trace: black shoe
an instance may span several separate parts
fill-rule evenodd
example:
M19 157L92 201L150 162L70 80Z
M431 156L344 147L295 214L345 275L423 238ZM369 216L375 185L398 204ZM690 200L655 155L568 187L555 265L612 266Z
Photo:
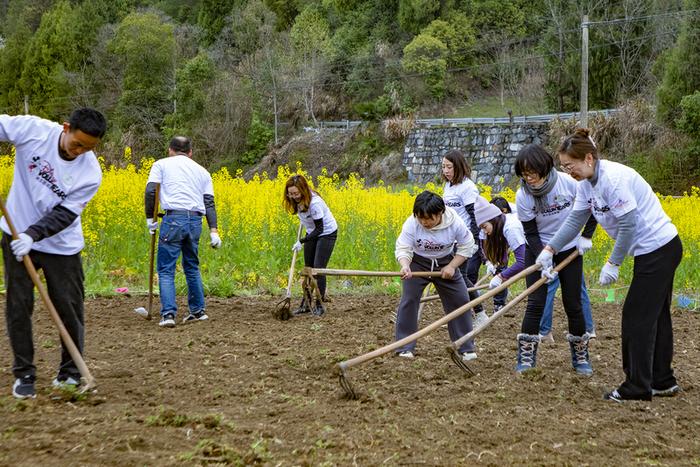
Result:
M317 300L313 311L313 315L316 316L320 317L321 316L325 313L325 309L321 302Z
M657 390L652 388L652 396L659 397L673 397L682 391L679 385L675 384L665 389L661 389Z
M622 397L617 390L613 390L604 394L603 399L620 403L622 403L624 399Z
M36 394L34 386L35 377L32 375L28 375L21 378L16 379L13 385L12 391L13 397L20 399L35 398Z
M191 313L183 319L183 324L190 323L198 321L203 321L208 320L208 315L202 310L196 313Z
M308 313L311 313L311 309L307 304L305 299L302 299L302 301L300 305L292 314L292 315L296 316Z

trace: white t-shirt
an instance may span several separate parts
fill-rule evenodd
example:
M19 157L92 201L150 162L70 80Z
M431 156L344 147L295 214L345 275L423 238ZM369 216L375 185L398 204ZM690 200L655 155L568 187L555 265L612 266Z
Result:
M516 214L505 214L505 221L503 229L503 234L508 244L511 251L515 251L519 246L526 244L526 241L522 224L517 218Z
M655 251L678 235L678 231L664 211L659 200L647 182L634 170L622 164L610 161L600 160L599 176L595 187L587 180L578 183L578 191L574 210L590 210L598 222L611 238L616 239L618 231L618 218L636 208L637 222L632 243L628 255L635 256L646 254Z
M205 214L203 194L214 195L212 179L208 171L196 162L186 155L179 154L160 159L154 163L149 174L148 183L160 183L160 204L164 210L180 210L195 211Z
M469 228L472 224L472 220L466 210L467 205L474 204L479 194L478 188L471 179L465 178L462 183L453 185L449 182L445 183L443 191L443 199L446 206L454 209Z
M396 241L397 251L403 249L402 247L409 247L417 254L426 258L433 259L438 259L446 256L452 253L455 243L459 245L467 245L474 246L474 241L473 236L462 219L453 211L450 215L446 215L451 208L447 207L446 214L443 214L443 224L446 216L451 218L452 222L444 228L434 229L425 229L412 214L404 223L400 234Z
M312 193L312 197L309 208L305 212L299 211L297 214L306 231L307 235L311 233L315 230L314 220L323 219L323 230L320 235L322 236L330 234L337 230L337 223L324 200L317 193Z
M59 139L63 129L62 125L35 116L16 116L0 115L0 140L12 142L16 149L16 155L13 181L7 201L7 208L17 232L23 232L59 205L78 215L77 219L63 230L32 245L32 250L61 255L73 255L85 248L80 216L87 204L96 193L101 183L102 175L100 165L92 151L86 152L70 162L60 158L58 150ZM0 226L3 231L10 234L9 226L3 217Z
M520 187L516 194L516 203L518 220L525 222L535 219L542 245L548 244L573 208L577 190L577 182L567 174L558 171L557 181L554 187L546 196L546 203L547 207L544 213L535 212L535 198ZM579 234L575 238L563 247L562 251L575 247Z

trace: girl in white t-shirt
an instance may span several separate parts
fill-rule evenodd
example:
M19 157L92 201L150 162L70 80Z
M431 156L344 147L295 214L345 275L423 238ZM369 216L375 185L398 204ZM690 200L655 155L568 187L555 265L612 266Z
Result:
M304 248L304 262L306 267L323 268L327 266L337 238L337 223L326 203L317 192L311 190L305 177L301 175L293 175L286 183L283 203L288 213L297 214L307 234L293 245L292 250L297 252ZM326 312L321 301L325 301L326 285L326 276L317 276L317 282L322 299L316 300L315 307L311 309L312 304L308 303L303 299L301 305L293 314L297 315L312 312L316 316L321 316Z
M462 220L453 209L447 207L440 196L426 190L416 197L412 214L404 223L400 234L396 241L395 256L401 267L402 281L402 296L397 310L396 331L396 341L417 332L419 304L424 289L429 282L433 283L440 297L446 315L469 301L467 288L458 268L464 261L475 253L476 247L473 236ZM451 340L455 341L472 330L471 313L465 313L447 323ZM460 352L465 362L477 358L473 339L461 345ZM399 357L414 358L415 341L396 350ZM412 273L419 271L441 271L441 278L412 277Z
M516 195L517 218L522 222L527 243L525 258L526 267L535 264L542 250L566 219L573 206L576 195L576 181L568 175L555 170L552 156L539 145L531 144L524 147L516 156L515 173L522 181ZM586 333L581 301L582 257L579 256L559 273L562 292L562 300L568 321L569 333L567 337L570 345L573 369L579 374L591 376L592 372L588 350L589 337ZM533 369L536 365L537 348L540 342L539 329L547 294L547 287L540 287L529 295L520 333L517 337L518 347L516 371L520 373ZM554 263L561 262L576 249L579 233L577 232L552 259ZM526 277L528 288L540 278L540 272L535 272ZM542 275L554 278L549 269L543 269Z
M556 252L575 234L590 213L615 241L611 255L602 268L599 283L605 286L617 281L620 266L626 256L634 256L633 277L623 306L622 317L622 360L626 379L618 388L605 394L604 399L618 401L633 399L649 400L654 396L673 396L680 391L671 366L673 354L673 336L670 307L675 272L682 258L682 245L676 228L663 210L657 197L649 185L636 171L622 164L601 159L588 129L579 129L563 141L558 150L561 167L578 181L576 201L566 222L549 243L546 249Z
M446 182L443 189L443 199L446 206L452 208L466 224L475 240L479 238L479 229L474 216L474 204L479 194L478 188L471 179L471 168L462 151L454 149L444 154L442 161L442 177ZM481 254L475 254L460 265L460 271L467 287L472 288L477 281L481 262ZM480 304L474 307L476 327L480 326L488 317ZM479 297L478 291L469 292L470 300L474 300Z

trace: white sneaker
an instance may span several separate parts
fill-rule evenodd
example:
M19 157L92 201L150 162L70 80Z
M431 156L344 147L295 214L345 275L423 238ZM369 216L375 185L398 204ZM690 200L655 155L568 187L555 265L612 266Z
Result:
M411 351L406 351L399 353L398 356L404 358L412 359L415 357L413 352Z
M482 327L484 324L489 318L485 311L481 311L481 312L475 314L475 316L473 325L474 329Z
M53 379L52 385L54 388L61 389L71 387L76 388L80 383L81 382L71 377L69 377L64 380L60 380L57 378Z
M544 335L541 334L539 335L541 344L542 343L547 343L554 344L555 342L552 332L551 331Z
M170 313L167 313L162 317L160 323L159 321L159 326L161 327L165 327L170 328L175 327L176 324L174 315Z
M462 355L462 361L467 362L467 361L471 361L477 359L477 353L475 352L464 352Z

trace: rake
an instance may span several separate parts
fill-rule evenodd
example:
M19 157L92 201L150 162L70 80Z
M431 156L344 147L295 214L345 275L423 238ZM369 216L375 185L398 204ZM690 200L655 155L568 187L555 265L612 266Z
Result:
M499 310L490 317L479 327L466 334L454 342L446 349L452 360L458 367L470 375L474 375L474 373L462 359L459 353L459 349L463 343L475 337L483 331L502 315L507 312L537 289L547 282L547 278L542 277L525 290L515 297ZM580 254L575 250L554 268L554 271L559 272L575 259Z
M83 393L95 387L95 380L88 368L81 354L64 325L45 288L28 253L23 258L23 262L29 276L39 292L41 298L57 328L60 336L70 356L78 368L82 377L84 384L80 392ZM10 230L14 240L19 239L18 234L7 210L3 199L0 197L0 207Z
M272 313L275 318L279 320L285 321L290 319L291 315L290 309L291 305L291 288L294 272L298 251L294 249L288 278L288 282L286 290L285 298L278 303ZM302 225L300 222L298 229L296 240L298 243L301 233Z
M540 269L539 264L534 264L504 282L499 286L485 293L479 297L465 304L422 329L413 334L373 351L339 363L338 368L339 384L349 399L356 399L357 395L349 381L347 371L354 366L370 361L395 350L409 343L413 342L439 328L443 325L463 314L477 305L491 298L522 278Z

